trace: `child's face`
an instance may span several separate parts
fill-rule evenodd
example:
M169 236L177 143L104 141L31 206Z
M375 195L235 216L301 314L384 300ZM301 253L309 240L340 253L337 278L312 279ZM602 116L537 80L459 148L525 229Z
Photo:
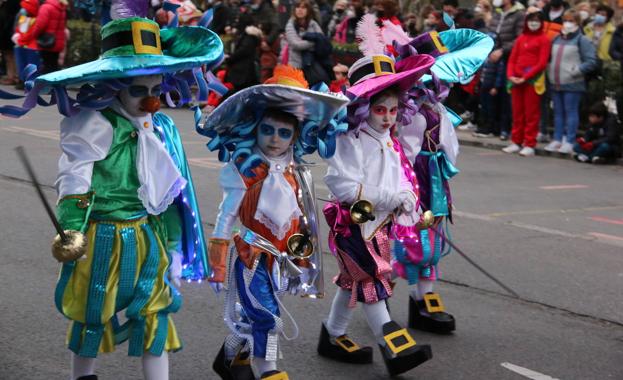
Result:
M603 117L601 116L590 114L589 115L588 120L589 118L589 123L593 125L601 124L603 121Z
M381 133L389 129L395 125L398 112L398 98L395 96L383 96L370 106L370 113L367 121L368 125L376 131Z
M343 72L339 71L334 71L335 78L339 81L345 79L347 74Z
M293 140L294 134L294 126L290 123L283 121L277 120L269 116L265 116L259 124L256 131L257 143L260 149L267 157L272 158L280 156L288 150Z
M123 107L131 116L138 117L145 116L150 113L152 114L159 110L160 104L159 98L161 91L162 75L150 75L148 76L141 76L134 78L131 85L120 91L119 95L119 99Z

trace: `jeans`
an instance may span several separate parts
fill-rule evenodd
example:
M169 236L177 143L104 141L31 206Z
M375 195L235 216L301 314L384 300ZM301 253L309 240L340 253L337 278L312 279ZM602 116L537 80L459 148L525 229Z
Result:
M574 145L574 152L587 155L591 159L594 157L611 158L615 158L615 153L611 146L607 143L602 143L594 147L592 151L587 151L581 148L580 144L576 143Z
M560 142L561 142L564 136L567 143L574 143L576 139L576 135L579 123L579 107L583 92L575 91L552 91L551 95L554 103L553 107L554 113L554 140Z

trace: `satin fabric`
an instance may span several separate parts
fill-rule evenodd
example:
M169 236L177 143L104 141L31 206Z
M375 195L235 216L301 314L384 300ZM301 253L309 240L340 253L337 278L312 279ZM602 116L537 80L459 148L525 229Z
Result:
M101 322L104 326L104 334L99 348L99 352L112 352L115 348L115 342L111 318L118 312L122 311L116 301L119 285L122 245L120 230L124 228L134 229L136 238L136 259L135 286L143 263L149 251L149 243L146 235L141 228L141 224L150 223L156 231L163 229L155 224L153 219L142 218L137 220L125 222L105 222L114 224L116 228L115 237L109 266L101 318ZM86 234L88 242L87 247L86 259L77 261L66 287L62 299L62 310L64 315L71 320L84 323L87 311L96 233L98 222L91 222ZM150 347L155 337L158 324L157 313L171 304L172 298L170 294L171 290L165 280L165 274L170 263L162 242L161 234L156 234L159 251L159 257L158 274L148 301L140 313L146 321L144 345L145 349ZM165 345L165 351L172 351L180 349L182 345L173 322L169 314L168 319L168 333ZM67 339L68 345L71 338L70 333L74 324L70 324Z

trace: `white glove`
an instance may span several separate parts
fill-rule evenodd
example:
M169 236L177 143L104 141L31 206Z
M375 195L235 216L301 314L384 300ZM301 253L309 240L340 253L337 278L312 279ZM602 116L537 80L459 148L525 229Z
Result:
M394 210L400 208L403 212L409 213L413 211L415 207L416 201L414 195L409 191L401 191L401 192L393 194L389 203L391 210Z
M210 285L214 292L218 295L224 288L224 286L222 282L209 282Z
M181 283L182 269L182 254L177 251L173 250L170 251L171 261L169 268L168 277L169 275L169 281L173 283L176 287L180 287Z

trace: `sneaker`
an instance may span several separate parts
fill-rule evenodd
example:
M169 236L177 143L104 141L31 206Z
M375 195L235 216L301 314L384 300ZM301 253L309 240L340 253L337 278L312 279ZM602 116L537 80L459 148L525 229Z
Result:
M510 154L520 152L518 151L522 150L520 146L514 143L502 149L503 152L508 153Z
M589 162L589 160L590 160L588 156L584 154L577 154L577 153L573 155L573 158L577 161L583 163Z
M488 132L484 132L474 131L472 134L472 136L479 138L489 138L494 136L493 133Z
M467 130L476 129L477 127L478 126L470 121L467 122L467 123L459 125L458 128L460 130Z
M537 135L537 139L536 137L537 142L542 143L546 143L551 141L551 139L548 134L543 134L539 132Z
M544 147L545 150L549 152L557 152L560 148L562 145L563 144L559 141L554 140Z
M473 114L472 112L465 110L461 115L460 113L460 117L464 120L468 120L472 118Z
M530 147L523 147L519 153L520 156L528 157L529 156L533 156L535 155L535 151L534 148Z
M569 154L573 153L573 145L569 143L565 142L564 143L563 142L558 150L558 153L565 154Z
M605 164L607 162L606 158L598 156L594 156L591 160L592 163L595 164Z
M509 136L508 134L504 133L500 134L500 137L499 137L501 141L505 141L508 140Z

